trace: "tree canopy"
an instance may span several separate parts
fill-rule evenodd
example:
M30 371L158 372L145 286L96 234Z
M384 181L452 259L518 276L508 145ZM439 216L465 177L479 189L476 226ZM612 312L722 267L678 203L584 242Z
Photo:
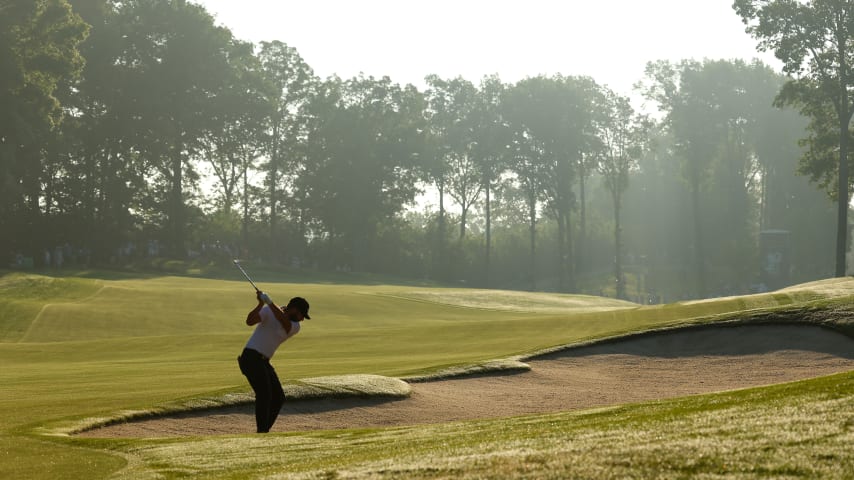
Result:
M846 275L846 258L848 239L848 207L850 200L850 169L848 156L851 118L853 113L852 98L854 87L854 46L851 41L854 36L854 3L849 0L813 0L805 2L786 0L735 0L733 7L748 27L747 31L760 40L760 49L771 50L783 63L783 71L792 76L776 98L779 105L794 105L810 120L809 133L803 142L809 151L804 155L801 170L822 183L837 201L837 241L835 253L835 274L840 277Z
M781 2L736 2L736 9L770 48L787 50L789 78L760 63L723 60L651 61L638 87L657 112L642 116L631 97L583 75L534 75L509 83L493 74L478 80L427 75L423 86L403 85L386 76L318 77L297 50L279 39L253 44L237 38L198 4L180 0L0 0L0 102L6 107L0 119L0 254L10 265L57 269L63 257L76 266L156 262L165 257L209 265L238 256L301 270L351 270L407 276L473 286L538 289L611 295L640 301L677 299L758 290L782 282L813 279L829 273L821 252L832 239L832 206L797 170L833 190L840 136L833 133L847 102L836 90L845 68L812 75L812 68L849 64L848 57L819 52L809 41L831 42L831 22L804 24L801 37L773 33L791 9L804 14L845 13L845 2ZM774 280L766 275L764 231L788 232L791 265Z

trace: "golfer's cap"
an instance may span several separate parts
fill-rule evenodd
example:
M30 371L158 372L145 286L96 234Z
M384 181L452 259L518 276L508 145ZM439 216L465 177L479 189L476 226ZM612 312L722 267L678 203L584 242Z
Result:
M312 319L309 315L309 303L304 298L300 297L293 297L289 302L286 308L290 308L293 307L298 309L302 314L305 319Z

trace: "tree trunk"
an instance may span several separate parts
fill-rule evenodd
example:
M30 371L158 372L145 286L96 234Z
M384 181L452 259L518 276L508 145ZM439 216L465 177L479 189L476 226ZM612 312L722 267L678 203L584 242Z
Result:
M277 229L276 231L278 213L277 208L276 186L278 182L279 148L279 120L274 124L271 156L269 164L270 165L269 176L269 186L270 218L269 223L270 245L270 255L272 259L278 259L277 248Z
M26 198L27 208L33 216L33 223L41 215L40 206L41 182L40 178L43 164L39 149L32 145L28 145L21 150L26 163L26 168L23 179L23 185Z
M847 83L844 74L840 76L843 85L840 97L839 128L839 157L838 180L838 206L836 252L836 260L835 277L841 277L846 275L846 257L847 249L849 190L848 186L849 168L847 159L849 128L850 118L848 96L846 87Z
M445 233L446 229L444 201L444 179L440 178L438 182L439 196L439 208L438 231L438 236L436 249L437 251L437 257L434 261L434 266L438 271L438 277L445 280L447 272L445 267L447 263L445 244Z
M485 259L485 268L484 283L486 288L489 288L490 284L491 236L491 222L490 199L490 182L487 181L485 186L486 200L485 209L486 217L486 230L485 234L486 238Z
M621 196L618 191L613 196L614 205L615 225L614 233L615 243L615 265L616 298L621 299L626 299L626 287L623 275L622 256L622 248L621 225L620 217L621 207Z
M574 247L571 216L572 207L568 205L565 215L566 241L566 250L564 264L567 270L566 277L566 284L567 292L575 292L577 288L575 277L575 268L573 260L572 262Z
M172 243L171 247L173 255L178 258L185 258L184 243L184 225L185 221L184 216L183 192L182 188L183 184L183 165L180 140L177 140L172 150L172 201L170 219L172 223Z
M243 198L242 203L243 211L241 241L241 252L239 252L241 256L247 254L244 252L248 252L248 237L249 211L249 195L248 168L243 168Z
M767 190L772 182L769 181L770 171L770 167L763 167L761 170L761 176L760 181L761 185L760 192L761 192L759 213L759 230L761 231L767 228L768 222L768 211L769 207L768 204L770 196Z
M51 247L47 243L48 239L44 232L43 217L39 206L40 182L39 177L42 162L38 150L31 145L23 146L19 151L26 166L22 173L21 181L24 197L24 210L22 214L25 225L34 233L38 243L30 247L34 257L44 249Z
M587 270L584 257L584 249L586 241L586 190L585 173L583 152L581 155L581 166L579 178L580 198L579 240L576 249L575 261L576 271L582 272Z
M702 230L702 219L700 210L699 187L699 180L693 179L691 187L691 191L692 213L694 221L695 254L695 258L697 273L697 292L698 298L705 298L706 293L705 263Z
M535 195L532 191L529 198L530 242L530 270L531 286L532 290L536 290L537 283L536 280L537 275L536 262L536 202Z
M466 230L467 213L468 207L464 206L461 208L460 227L460 232L459 241L461 245L465 236Z
M566 272L566 229L566 219L564 214L561 210L557 212L558 230L558 258L559 256L558 267L559 271L558 274L559 278L558 287L560 292L566 292L567 285Z

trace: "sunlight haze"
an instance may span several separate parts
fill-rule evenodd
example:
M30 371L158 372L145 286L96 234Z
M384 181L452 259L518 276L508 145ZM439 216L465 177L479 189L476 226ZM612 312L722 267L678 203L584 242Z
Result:
M217 23L229 27L236 37L254 42L280 40L295 48L321 78L336 74L346 79L362 73L377 77L388 76L395 82L423 87L423 77L434 73L442 77L462 76L476 82L485 75L497 73L506 83L541 74L587 75L621 93L630 95L633 84L642 78L646 62L656 60L759 58L779 71L779 63L770 53L756 52L756 42L744 30L744 26L732 9L732 0L659 0L643 2L620 0L558 2L541 0L517 1L462 1L405 2L382 0L355 2L338 0L300 1L246 0L199 0L216 18Z

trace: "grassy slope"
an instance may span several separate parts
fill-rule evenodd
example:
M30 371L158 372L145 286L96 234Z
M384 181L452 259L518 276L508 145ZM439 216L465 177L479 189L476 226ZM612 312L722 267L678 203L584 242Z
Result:
M71 303L83 300L97 293L102 286L102 282L90 280L73 278L58 278L38 277L19 274L11 274L0 277L0 327L0 342L19 341L27 334L31 325L45 313L44 309L47 299L54 303Z
M168 441L161 449L159 442L62 440L49 442L31 433L37 426L63 419L102 415L125 409L146 408L189 396L246 389L233 361L250 331L241 322L253 299L245 283L178 277L135 279L89 279L7 275L0 278L0 333L0 365L0 478L57 478L100 478L124 465L127 458L133 460L127 473L136 476L150 470L179 471L185 467L180 452L205 457L207 449L219 450L259 442L312 442L317 435L275 437L275 441L244 438ZM371 373L396 376L429 372L441 368L519 354L563 344L685 322L692 318L783 305L854 293L851 282L830 281L783 293L659 307L641 307L581 297L373 285L269 284L272 297L282 300L297 293L310 299L315 317L299 338L285 346L274 361L285 379L356 373ZM265 467L270 459L259 451L223 466L201 469L214 476L290 468L294 459L280 459ZM431 435L428 429L404 429L417 457L430 451L418 449L415 439ZM510 431L503 441L512 443L518 421L493 422L500 431ZM371 454L358 454L346 440L340 445L354 461L372 461ZM333 468L338 461L325 456L304 468ZM390 433L349 433L368 443ZM469 436L477 438L480 424L475 421ZM204 466L215 458L193 460ZM468 429L460 425L440 428ZM813 387L803 387L806 396ZM568 415L570 424L578 416Z

